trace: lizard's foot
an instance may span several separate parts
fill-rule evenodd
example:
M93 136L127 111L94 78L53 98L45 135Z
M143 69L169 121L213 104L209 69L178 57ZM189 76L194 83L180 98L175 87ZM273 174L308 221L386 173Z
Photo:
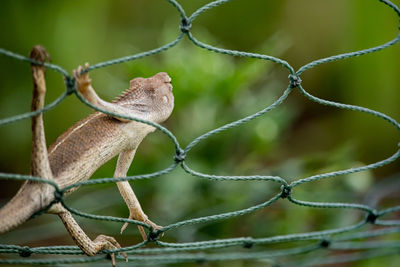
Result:
M59 218L60 217L69 233L75 242L81 249L85 254L89 256L93 256L100 251L105 250L115 250L121 248L120 244L112 237L104 235L99 235L92 241L85 233L80 227L72 216L70 212L61 207L61 209L57 210ZM112 264L114 267L116 265L115 256L113 252L109 255L111 256ZM123 252L122 254L127 261L128 259L127 254ZM60 205L57 207L60 208Z
M94 239L93 244L92 250L87 252L88 255L92 256L102 250L112 250L121 248L120 244L117 242L115 238L109 236L103 235L99 235ZM116 266L116 262L114 252L110 254L111 257L113 267L114 266ZM127 255L125 252L121 252L127 263L128 259Z
M86 63L85 63L84 67L80 66L75 70L73 72L77 85L79 93L88 101L92 104L96 106L98 106L98 101L99 99L96 93L91 85L91 80L89 76L89 73L87 72L82 73L83 70L88 68L90 64Z
M32 68L32 73L34 80L34 85L35 83L34 90L39 94L44 95L46 91L45 81L44 74L46 69L44 65L37 65L33 63L31 64ZM40 46L41 45L38 45L34 46L30 53L30 58L38 62L44 63L46 61L50 61L50 56L44 47Z
M147 218L146 219L144 222L149 225L153 228L153 231L157 231L162 229L163 227L156 224L151 221ZM143 239L146 240L147 240L148 237L145 232L142 226L138 226L138 228L141 234ZM162 232L161 237L163 234Z
M73 74L76 80L76 82L78 86L79 91L87 89L91 84L91 80L88 72L82 73L82 72L85 67L86 70L89 66L89 64L87 63L85 63L84 68L81 66L77 66L79 67L75 70L73 70Z
M163 227L156 224L149 220L146 215L142 216L139 220L134 214L130 214L129 219L134 219L145 223L149 225L153 228L153 231L161 230ZM143 227L143 226L138 225L138 228L142 236L143 240L147 240L147 235ZM125 222L121 229L121 234L122 234L129 224L129 223Z

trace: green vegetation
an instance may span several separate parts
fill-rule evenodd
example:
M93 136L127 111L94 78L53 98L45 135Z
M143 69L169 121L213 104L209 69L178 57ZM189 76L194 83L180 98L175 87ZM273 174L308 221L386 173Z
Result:
M225 131L199 143L187 156L187 164L198 172L220 175L277 175L292 181L312 175L364 165L387 158L396 151L399 135L395 129L381 119L365 114L319 105L308 100L294 91L283 105L247 124ZM297 68L315 59L383 44L396 36L398 20L392 11L376 0L286 1L242 1L236 0L203 13L193 23L192 33L198 40L218 47L270 55L284 59ZM196 47L186 39L175 47L157 55L96 70L90 73L95 88L103 98L111 100L127 87L131 78L151 76L160 71L167 71L174 81L175 111L164 125L177 137L183 148L203 133L261 110L278 99L288 85L287 72L279 65L266 61L221 55ZM2 32L0 47L26 56L33 45L41 44L47 48L54 63L70 70L85 62L92 64L153 49L174 40L179 33L180 14L165 1L93 1L2 1L0 21ZM262 182L217 182L195 178L178 168L169 174L155 179L133 182L133 187L145 210L153 221L165 225L187 219L242 209L264 202L280 191L278 184ZM398 44L381 52L318 66L302 75L303 87L316 96L339 102L363 106L385 113L399 121L400 48ZM279 200L273 205L249 215L213 223L190 225L168 232L161 240L173 242L187 242L246 236L264 237L329 229L351 225L361 220L365 213L342 209L320 209L297 206L285 200ZM389 189L377 186L388 177L397 175L400 170L397 162L379 169L341 176L300 186L294 192L294 198L309 201L370 204L368 197L385 193ZM30 65L0 55L0 113L2 118L29 111L31 94ZM0 172L28 174L30 161L30 120L25 120L0 127ZM0 237L0 243L36 246L73 244L56 216L44 215ZM67 203L76 208L90 213L125 217L129 214L114 184L83 186L69 197ZM129 175L148 173L165 168L173 162L174 149L169 139L159 131L148 137L138 150ZM44 115L48 144L75 122L93 112L72 95L59 106ZM120 224L77 218L92 237L102 232L115 237L124 245L133 245L141 240L136 227L130 225L123 236L118 236ZM62 76L48 69L48 104L64 91ZM0 181L0 205L15 193L20 184L13 181ZM350 266L392 266L399 257L392 256L354 263ZM187 1L180 1L188 15L209 1ZM393 193L379 202L377 209L398 205L398 197ZM115 159L96 172L95 177L112 177ZM259 266L260 262L236 261L232 266ZM267 248L289 248L286 243ZM215 263L211 266L224 266L224 263ZM400 187L397 179L392 186ZM394 214L389 219L399 219Z

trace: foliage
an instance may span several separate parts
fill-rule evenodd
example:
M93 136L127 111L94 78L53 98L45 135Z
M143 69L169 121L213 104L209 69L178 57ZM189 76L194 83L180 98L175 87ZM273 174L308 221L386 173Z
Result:
M387 157L399 137L396 132L371 116L333 109L311 103L298 94L291 96L285 104L267 115L241 127L217 135L203 142L188 155L191 167L205 173L239 175L261 174L278 175L295 179L329 171L364 165ZM265 53L287 59L295 67L316 58L377 45L393 37L396 23L394 16L374 1L329 1L326 6L315 1L275 1L251 2L235 1L199 17L193 30L200 40L223 47ZM259 60L236 58L203 50L186 41L165 53L92 72L94 86L104 98L112 99L127 85L130 77L149 76L159 71L167 71L173 79L176 109L165 125L186 145L195 137L214 128L258 111L278 98L287 86L287 79L279 68L271 63ZM138 1L134 3L101 1L43 1L39 6L30 1L5 1L0 22L4 31L0 46L24 54L37 42L47 47L55 63L72 68L86 61L93 63L107 59L139 52L167 43L177 35L177 16L165 2ZM259 182L213 182L196 179L180 170L154 180L134 183L135 191L149 216L157 223L167 224L184 219L240 209L265 201L278 190ZM398 106L400 77L394 72L399 69L399 50L397 46L390 50L347 61L323 66L304 75L304 86L319 97L365 106L385 112L398 120L400 113ZM211 224L189 226L169 232L166 241L193 241L244 236L257 237L326 229L353 224L362 215L350 211L301 208L283 200L252 215ZM365 195L384 177L399 171L398 165L394 164L376 172L369 171L315 183L298 188L295 196L301 199L339 200L363 203ZM5 117L28 111L31 91L28 65L1 57L0 113ZM1 127L2 150L0 164L2 172L29 173L29 120ZM72 206L93 213L126 217L127 211L114 185L84 186L67 200ZM27 225L1 237L2 243L18 243L32 245L51 245L71 242L57 219L46 215L31 221ZM173 148L164 135L155 132L141 145L129 174L149 173L167 166L172 162ZM46 131L49 143L76 121L91 111L76 99L70 99L45 115ZM102 232L114 235L119 226L114 223L100 223L79 218L92 235ZM64 85L57 75L48 70L48 102L61 94ZM131 226L120 240L121 244L130 245L141 240L136 230ZM114 160L96 172L95 177L110 177L116 164ZM15 192L17 184L0 181L4 186L1 196L5 200ZM206 1L181 1L186 10L194 10ZM252 14L245 23L239 19L241 14ZM390 206L397 199L383 203Z

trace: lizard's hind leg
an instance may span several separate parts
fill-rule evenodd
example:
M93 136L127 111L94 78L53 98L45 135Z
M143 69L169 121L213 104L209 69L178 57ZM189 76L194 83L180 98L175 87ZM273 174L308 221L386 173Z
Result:
M77 223L70 212L65 209L60 203L56 203L47 212L56 214L60 217L70 235L83 252L90 256L92 256L104 249L110 250L119 248L121 247L115 239L104 235L100 235L93 241L87 236ZM32 175L46 179L53 179L53 175L51 169L48 157L42 113L32 117L32 152L31 169ZM44 106L46 89L45 76L45 67L42 65L32 64L33 92L32 107L32 111L41 110ZM39 62L43 62L50 57L44 48L40 46L35 46L31 52L30 57ZM41 197L43 201L50 203L51 199L44 199L53 197L51 190L54 191L53 186L46 184L39 184L42 190L41 195L35 197ZM113 252L111 256L113 266L115 266L115 257ZM123 254L127 261L127 256L124 252Z
M81 249L85 254L89 256L93 256L102 250L112 250L116 249L121 248L118 242L112 237L104 235L100 235L92 241L84 232L72 216L72 214L63 207L59 203L55 205L58 211L57 214L61 219L65 226L67 230L75 242ZM111 254L112 265L114 266L116 265L115 256L113 252ZM122 254L128 262L127 254L123 252Z
M51 202L53 195L51 191L55 189L50 185L44 183L29 181L25 181L21 188L13 198L4 206L0 210L0 233L6 232L16 227L26 221L35 213L41 210ZM45 179L53 179L48 158L42 115L41 113L32 117L32 136L31 175ZM42 63L49 58L48 54L44 48L40 46L35 46L30 53L30 58L39 63L32 63L33 94L31 110L36 111L42 109L44 105L46 89L45 78L45 67L38 64Z
M31 163L31 175L43 178L41 179L53 180L53 177L48 156L44 127L43 114L40 113L32 117L32 140ZM33 85L33 95L32 99L31 110L35 111L43 109L45 102L46 88L45 73L46 69L44 65L40 65L33 63L31 65ZM55 190L53 186L45 183L30 182L26 182L32 185L30 191L34 185L37 189L35 199L39 199L37 210L41 210L50 204L53 198L54 192ZM37 45L33 47L30 53L30 58L38 62L42 63L51 59L44 47Z
M42 113L32 117L32 143L31 166L31 171L33 176L41 177L47 179L53 179L53 178L48 157L44 128L43 117ZM33 111L42 109L44 106L46 90L45 75L45 67L43 66L32 63L31 68L32 68L33 88L33 95L31 109ZM39 46L35 46L30 53L30 58L31 58L39 62L43 62L49 59L49 55L43 47Z

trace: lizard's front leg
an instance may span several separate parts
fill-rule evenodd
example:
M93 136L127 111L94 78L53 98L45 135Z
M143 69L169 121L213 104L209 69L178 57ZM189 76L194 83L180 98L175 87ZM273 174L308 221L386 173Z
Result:
M126 107L113 103L107 102L99 98L92 86L88 73L82 73L83 69L80 65L74 72L74 76L78 86L78 90L87 101L94 105L107 111L129 116L135 116L139 117L143 115L137 112L133 109L127 109ZM133 191L128 181L121 182L117 182L118 188L130 211L129 219L134 219L145 223L151 226L155 230L163 228L149 220L143 211L140 204ZM118 159L116 170L115 169L114 177L125 177L135 154L136 148L134 149L121 152ZM138 226L144 240L146 240L147 236L142 226ZM123 122L129 122L131 121L118 117L113 117L116 119ZM121 233L127 228L128 223L125 223L121 229ZM88 62L83 67L88 68L89 67Z
M90 103L95 106L109 112L115 113L127 116L134 116L139 117L137 116L141 114L135 114L135 111L131 109L127 109L126 107L105 101L100 98L92 87L88 72L82 73L83 69L80 65L76 70L73 71L76 81L79 93ZM131 121L120 117L112 116L121 121L126 122ZM84 66L86 68L90 67L87 62Z
M128 181L124 181L120 182L116 182L121 195L125 201L128 207L130 214L128 219L134 219L149 224L154 230L158 230L162 228L148 219L146 215L143 211L140 204L133 191ZM132 161L134 157L136 149L133 150L125 151L119 155L115 172L113 177L125 177ZM144 240L146 240L147 236L142 226L138 226L140 232ZM125 230L129 223L125 223L121 229L121 233Z

